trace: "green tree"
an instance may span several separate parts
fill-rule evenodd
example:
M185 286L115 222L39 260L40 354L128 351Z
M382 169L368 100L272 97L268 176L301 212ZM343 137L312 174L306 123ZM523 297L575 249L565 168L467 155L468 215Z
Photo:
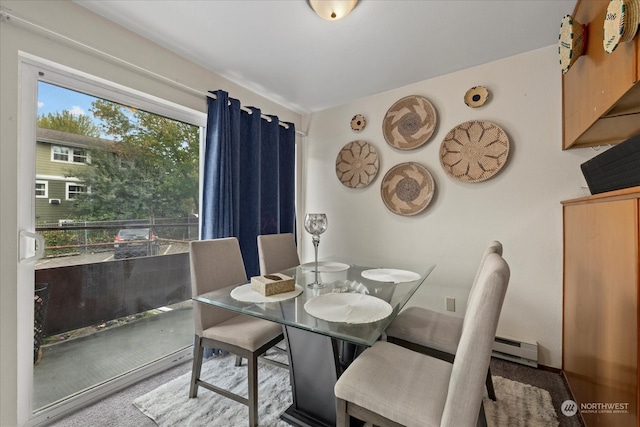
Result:
M62 131L71 133L96 137L100 137L100 129L94 122L92 118L86 115L74 115L67 110L57 112L39 116L37 122L38 127Z
M186 216L198 210L198 157L199 131L198 127L104 100L97 100L92 103L91 113L100 120L100 127L103 134L111 137L115 141L109 149L90 149L91 167L77 174L90 191L78 197L75 202L76 209L83 218L91 220L126 219L139 219L151 217L165 217Z

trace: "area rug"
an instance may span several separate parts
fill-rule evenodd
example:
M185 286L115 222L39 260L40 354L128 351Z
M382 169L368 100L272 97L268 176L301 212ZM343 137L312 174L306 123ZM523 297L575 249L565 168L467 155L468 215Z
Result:
M223 427L248 425L248 410L246 406L218 395L204 388L199 388L198 398L188 399L190 373L181 376L134 400L133 404L148 417L162 427L191 426L218 426ZM485 398L484 405L489 427L543 427L558 426L558 420L548 391L494 375L493 380L497 398L497 403ZM259 361L259 424L264 427L288 427L289 425L279 419L280 414L292 403L288 370ZM203 364L201 377L236 393L246 395L246 366L234 367L235 357L229 355L222 357L214 357Z

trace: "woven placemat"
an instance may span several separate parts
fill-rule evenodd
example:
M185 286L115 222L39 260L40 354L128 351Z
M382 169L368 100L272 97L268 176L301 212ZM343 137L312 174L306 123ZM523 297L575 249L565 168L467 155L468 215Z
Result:
M579 57L583 54L586 43L586 27L578 22L570 15L566 15L562 21L560 29L558 45L558 50L561 69L563 74L566 73Z
M480 182L491 178L501 170L507 159L509 151L509 139L504 130L494 123L487 121L467 121L453 128L445 137L440 148L440 161L443 168L448 175L462 182Z
M419 147L428 141L435 131L437 122L437 114L435 109L429 100L421 96L413 95L401 99L392 105L387 112L383 121L383 134L388 144L398 149L405 150L410 150Z
M428 170L423 166L417 163L410 162L399 164L390 169L385 175L382 181L381 190L381 196L386 207L391 211L399 215L409 216L417 214L424 210L428 206L432 199L435 188L435 184L432 176Z
M365 187L370 184L378 173L379 165L378 155L376 149L370 144L361 140L356 140L345 145L338 154L335 167L337 176L341 183L350 188L360 188Z

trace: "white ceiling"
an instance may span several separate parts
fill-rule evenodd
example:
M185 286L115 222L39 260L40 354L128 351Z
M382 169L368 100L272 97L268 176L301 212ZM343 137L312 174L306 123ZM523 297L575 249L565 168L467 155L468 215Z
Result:
M74 0L79 4L271 100L300 113L308 113L347 103L353 100L427 79L557 43L560 24L564 15L572 13L577 0L361 0L349 16L331 23L315 15L305 0Z

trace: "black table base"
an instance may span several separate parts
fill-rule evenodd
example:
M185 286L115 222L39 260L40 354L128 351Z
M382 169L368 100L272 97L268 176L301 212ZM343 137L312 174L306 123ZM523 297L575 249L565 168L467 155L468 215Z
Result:
M326 336L293 327L285 326L284 331L289 356L290 370L290 376L293 398L293 403L281 417L285 421L295 426L304 427L324 427L335 426L336 414L334 386L341 371L336 340Z
M281 415L281 419L296 427L334 427L336 423L336 406L334 388L337 379L346 367L366 348L312 332L293 327L285 326L284 331L289 356L290 370L290 379L293 397L293 404ZM362 424L357 422L351 424L358 425Z

